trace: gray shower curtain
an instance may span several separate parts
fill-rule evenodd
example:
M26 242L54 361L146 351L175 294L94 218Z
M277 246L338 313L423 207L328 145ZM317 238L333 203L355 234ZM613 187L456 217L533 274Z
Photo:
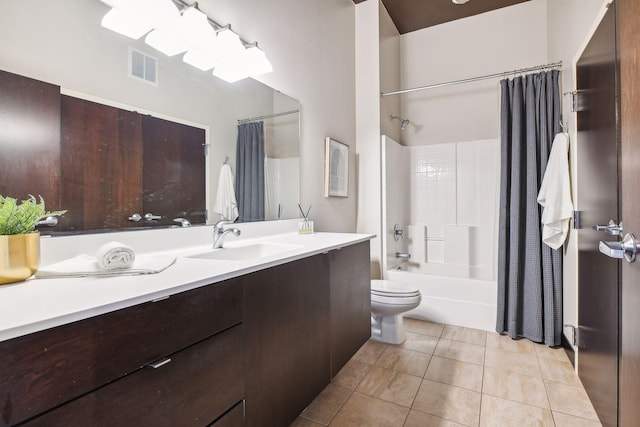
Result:
M252 122L238 125L238 132L236 152L236 199L238 204L239 216L237 222L248 222L264 220L265 216L264 210L265 202L265 174L264 170L265 152L264 130L263 122Z
M560 131L559 71L554 70L501 81L501 167L499 221L498 300L496 332L515 338L522 337L551 346L559 345L561 341L562 325L562 250L553 250L542 242L541 208L537 201L537 196L545 170L554 136Z

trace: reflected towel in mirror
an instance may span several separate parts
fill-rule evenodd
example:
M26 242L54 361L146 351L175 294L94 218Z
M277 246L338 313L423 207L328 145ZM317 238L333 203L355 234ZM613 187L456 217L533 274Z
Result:
M238 218L238 210L234 187L234 178L229 164L223 164L220 172L215 204L213 209L215 213L221 214L222 219L234 221Z

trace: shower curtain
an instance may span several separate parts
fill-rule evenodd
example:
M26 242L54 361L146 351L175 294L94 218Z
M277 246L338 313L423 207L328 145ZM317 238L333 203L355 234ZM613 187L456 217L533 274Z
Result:
M238 125L238 132L236 154L236 196L239 213L238 222L245 222L260 221L265 219L265 173L264 169L265 153L264 126L262 122L251 122Z
M562 249L554 250L542 243L541 207L537 204L537 196L545 170L553 139L556 133L560 132L560 105L558 79L559 71L554 70L501 81L501 164L499 221L498 304L496 331L514 338L522 337L551 346L559 345L561 341L562 325Z

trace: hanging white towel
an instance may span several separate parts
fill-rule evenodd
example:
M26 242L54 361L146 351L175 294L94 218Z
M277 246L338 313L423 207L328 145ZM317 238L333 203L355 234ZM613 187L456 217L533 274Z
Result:
M554 250L562 246L568 233L570 219L572 215L573 207L571 196L568 157L568 134L560 133L555 136L544 176L537 200L540 205L544 207L541 221L543 225L542 241Z
M234 180L231 168L228 164L223 164L220 171L216 201L214 207L214 212L220 214L223 219L234 221L238 218L238 210L234 187Z

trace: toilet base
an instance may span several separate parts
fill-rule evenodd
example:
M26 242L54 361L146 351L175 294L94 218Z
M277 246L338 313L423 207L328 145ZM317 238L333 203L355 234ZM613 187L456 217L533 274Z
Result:
M392 344L400 344L404 342L405 338L405 333L403 319L403 315L397 314L399 315L378 316L372 315L371 320L372 325L371 332L371 339L382 342Z

